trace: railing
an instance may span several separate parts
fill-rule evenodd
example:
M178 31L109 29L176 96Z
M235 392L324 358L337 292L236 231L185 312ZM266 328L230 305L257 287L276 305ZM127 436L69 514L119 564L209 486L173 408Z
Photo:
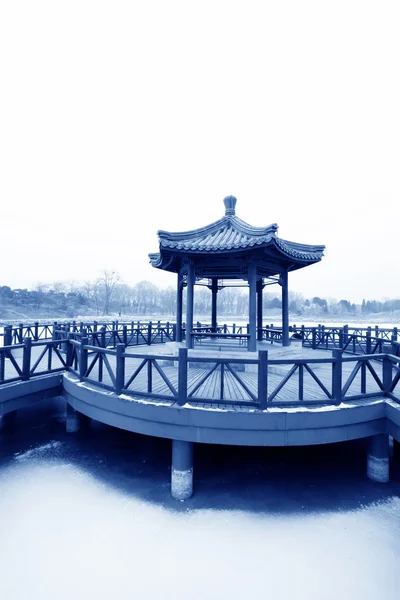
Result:
M22 344L27 337L31 338L34 342L43 340L58 339L68 333L74 339L78 339L83 332L91 333L95 336L105 330L108 345L110 339L116 339L116 341L123 336L125 331L128 339L132 341L131 345L144 344L153 343L159 343L160 340L165 341L173 341L176 329L176 325L169 322L139 322L119 323L118 321L106 322L79 322L74 321L66 323L59 323L56 321L52 323L42 323L36 322L32 324L5 325L0 333L0 347L3 346Z
M118 343L124 343L131 346L140 345L148 345L176 340L176 324L168 322L146 322L134 321L121 323L117 320L110 322L95 321L91 322L43 323L36 322L31 324L6 325L0 332L0 347L5 346L22 344L26 338L30 337L34 342L61 338L68 334L73 339L80 339L81 335L87 333L93 336L92 344L104 347L114 347ZM391 329L378 327L352 328L346 325L340 328L321 325L310 327L292 325L289 329L291 334L296 333L301 335L303 345L317 349L325 349L344 348L346 352L356 353L360 351L369 354L369 339L374 351L381 351L383 343L398 341L398 331L397 326ZM213 329L210 324L203 324L199 323L192 329L193 333L214 333L221 334L222 339L226 334L249 335L249 325L223 324ZM271 324L259 329L257 333L258 340L263 340L273 343L282 341L282 328ZM184 324L181 330L184 338L186 329Z
M56 341L52 340L33 342L31 338L25 338L24 343L13 345L0 347L0 384L16 382L17 381L27 381L33 377L64 371L68 368L66 356L67 340Z
M82 380L120 394L164 400L182 406L187 404L205 407L214 405L225 406L238 405L263 409L274 406L321 405L335 405L356 400L383 396L390 397L400 403L400 357L388 354L377 354L353 356L344 356L342 350L334 350L331 357L310 359L268 359L268 351L260 351L257 359L237 358L221 358L189 356L187 349L180 349L178 356L136 354L127 351L123 344L118 344L115 350L91 346L85 337L81 342L71 341L74 351L69 355L70 369ZM320 366L329 368L320 371Z
M0 383L4 384L19 381L27 381L37 376L64 371L75 373L81 380L120 394L164 400L181 406L188 404L204 407L215 405L225 406L238 405L263 409L274 406L285 406L335 404L380 396L389 397L400 403L400 343L393 342L394 353L375 353L352 356L345 356L342 349L334 349L331 356L301 359L269 359L267 351L263 350L258 353L258 358L225 358L189 356L187 349L180 349L176 356L141 354L128 351L124 343L117 342L115 349L90 344L91 335L83 335L79 341L72 338L34 342L27 337L22 344L0 347Z

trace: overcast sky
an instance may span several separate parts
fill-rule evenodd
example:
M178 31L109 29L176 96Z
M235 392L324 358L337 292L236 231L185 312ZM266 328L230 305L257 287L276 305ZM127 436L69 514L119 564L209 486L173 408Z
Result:
M56 1L1 2L0 7L0 203L0 284L28 288L39 282L94 279L103 268L116 268L129 285L146 278L161 286L175 285L175 276L150 268L147 254L158 250L157 229L177 231L195 228L220 218L224 214L223 197L232 193L238 198L237 215L256 226L278 222L280 236L294 241L327 245L324 261L289 276L291 288L305 294L360 300L364 297L400 296L399 260L400 138L400 5L399 1L274 2L212 2Z

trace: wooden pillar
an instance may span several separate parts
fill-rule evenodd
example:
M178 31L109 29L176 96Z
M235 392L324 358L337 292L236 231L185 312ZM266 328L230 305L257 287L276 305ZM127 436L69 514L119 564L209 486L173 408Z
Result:
M249 332L250 336L248 344L248 351L255 352L257 348L257 325L256 321L257 311L257 297L256 284L257 286L256 277L256 264L249 264L248 269L249 298Z
M194 301L194 292L195 272L194 265L191 261L188 266L187 273L187 301L186 324L186 347L189 349L193 348L193 341L192 337L193 325Z
M177 289L176 312L176 341L181 343L182 339L182 317L183 295L183 289L182 278L179 272L177 278Z
M212 293L212 303L211 326L212 332L215 333L217 332L217 303L218 283L218 279L216 278L212 278L212 285L211 289Z
M284 271L281 275L282 285L282 346L289 346L289 307L288 284L288 271Z
M263 323L263 282L261 278L257 282L257 340L261 341L263 337L262 331Z

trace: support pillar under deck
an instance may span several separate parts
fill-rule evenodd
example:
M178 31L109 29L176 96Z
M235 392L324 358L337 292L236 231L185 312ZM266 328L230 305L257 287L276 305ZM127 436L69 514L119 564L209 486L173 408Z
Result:
M371 480L382 483L385 483L389 481L389 436L386 434L378 434L370 437L368 440L367 471L367 475Z
M172 440L172 455L171 478L171 494L174 499L181 500L185 500L191 497L193 492L193 443L179 440Z
M90 421L89 417L80 413L74 409L71 405L67 403L66 416L66 433L74 433L86 428L89 425Z

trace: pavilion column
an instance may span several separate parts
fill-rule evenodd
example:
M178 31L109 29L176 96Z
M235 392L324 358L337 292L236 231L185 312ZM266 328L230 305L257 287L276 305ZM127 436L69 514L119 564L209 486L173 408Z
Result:
M212 285L211 289L212 293L212 303L211 326L212 332L215 333L217 332L217 303L218 283L218 279L216 278L212 278Z
M257 282L257 338L259 341L262 340L263 314L263 282L260 278Z
M178 273L177 280L177 290L176 313L176 342L182 342L182 317L183 295L183 291L182 278L180 273Z
M282 292L282 346L289 346L289 306L288 283L288 271L286 270L281 274Z
M194 264L190 262L187 269L187 300L186 323L186 347L189 349L193 348L193 341L192 336L193 326L194 304L194 293L195 271Z
M250 336L248 344L248 351L255 352L257 348L257 325L256 321L257 311L257 283L256 279L257 273L255 264L249 264L248 269L249 298L249 332Z

